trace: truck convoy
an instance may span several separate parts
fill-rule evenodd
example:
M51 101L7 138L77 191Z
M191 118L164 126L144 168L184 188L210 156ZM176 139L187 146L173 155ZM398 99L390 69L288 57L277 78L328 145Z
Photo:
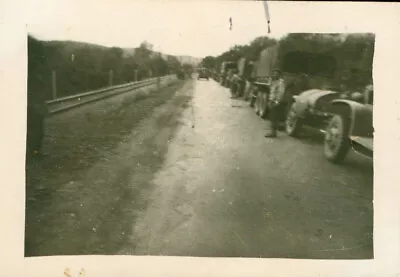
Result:
M324 153L328 160L337 163L343 161L351 145L358 152L371 157L373 153L372 146L373 133L372 122L372 105L373 101L372 76L368 83L361 83L356 69L344 70L335 54L335 44L330 48L326 44L315 47L316 42L306 43L288 43L284 40L262 50L256 61L251 61L242 56L238 61L228 61L221 63L220 82L223 86L230 88L233 96L243 96L245 100L249 100L250 105L261 118L268 118L268 98L272 73L277 68L282 72L285 85L285 95L283 101L285 108L281 118L281 125L290 136L298 136L300 128L303 124L309 125L325 133ZM361 58L353 62L356 66L363 62ZM368 92L362 93L367 86Z

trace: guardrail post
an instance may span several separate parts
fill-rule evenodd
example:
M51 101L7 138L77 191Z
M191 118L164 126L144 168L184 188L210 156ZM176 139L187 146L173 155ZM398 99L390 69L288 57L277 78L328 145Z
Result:
M113 70L110 70L109 73L109 86L112 86L113 84Z
M56 77L56 70L52 70L52 98L55 99L57 98L57 92Z

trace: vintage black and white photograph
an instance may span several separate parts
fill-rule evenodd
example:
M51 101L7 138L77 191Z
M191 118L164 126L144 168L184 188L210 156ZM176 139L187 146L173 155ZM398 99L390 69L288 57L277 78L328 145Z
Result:
M103 255L221 257L319 259L374 259L373 158L373 71L375 36L374 32L324 33L279 32L275 30L272 1L181 2L166 1L147 3L139 1L61 1L35 0L35 9L30 9L28 24L28 48L25 233L25 257L72 255Z

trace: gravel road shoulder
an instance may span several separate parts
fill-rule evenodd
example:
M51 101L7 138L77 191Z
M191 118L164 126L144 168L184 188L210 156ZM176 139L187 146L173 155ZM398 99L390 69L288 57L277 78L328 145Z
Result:
M168 142L179 123L178 118L190 97L192 80L171 85L158 91L153 88L138 95L126 95L71 113L61 114L48 120L43 159L34 161L28 161L26 169L27 176L25 256L100 254L112 254L123 244L130 231L135 215L133 211L145 209L146 205L145 194L153 174L162 165Z

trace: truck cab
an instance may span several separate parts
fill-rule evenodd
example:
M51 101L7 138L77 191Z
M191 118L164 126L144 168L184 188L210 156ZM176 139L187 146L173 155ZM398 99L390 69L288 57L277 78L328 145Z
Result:
M237 69L237 63L235 62L230 61L226 61L221 64L220 77L220 83L222 86L229 87L230 79L233 76L232 71Z
M239 61L237 71L232 80L231 85L232 94L236 97L240 97L244 96L246 97L245 93L246 85L248 88L251 77L254 65L254 62L244 57L242 57Z
M282 71L282 75L285 85L285 95L283 100L284 110L281 117L282 121L286 121L286 116L294 100L293 96L295 96L309 89L313 89L334 90L337 85L335 85L335 76L337 64L335 59L328 54L322 53L315 53L307 51L307 49L299 49L284 47L279 43L263 50L256 64L255 79L254 84L256 88L253 94L254 102L254 106L257 114L264 118L268 115L268 102L269 86L273 69L278 68Z

